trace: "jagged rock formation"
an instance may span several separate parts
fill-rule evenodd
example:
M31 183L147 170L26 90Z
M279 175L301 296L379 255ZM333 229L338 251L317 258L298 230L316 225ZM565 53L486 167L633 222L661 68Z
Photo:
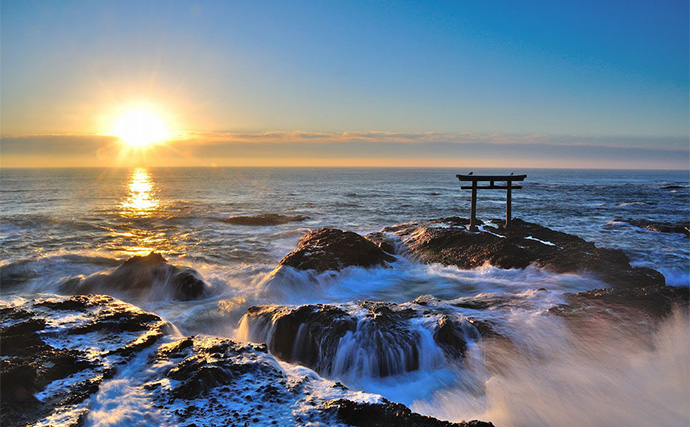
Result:
M157 316L108 296L94 295L79 295L66 298L41 298L30 301L0 304L0 372L2 379L0 394L0 424L7 427L30 425L81 425L92 417L97 421L113 398L145 407L145 419L128 418L137 414L136 410L107 412L108 421L120 423L144 421L148 424L158 424L207 426L243 424L274 425L398 425L412 422L422 426L477 425L470 423L452 424L413 413L403 405L392 403L376 395L351 391L341 384L325 380L301 368L282 368L268 352L265 345L243 344L227 339L204 336L174 337L170 326ZM133 402L131 397L113 393L113 388L135 395ZM118 376L125 368L128 372L124 378Z
M466 231L467 220L453 217L423 222L407 223L384 228L381 232L366 236L385 244L385 236L394 236L400 239L413 257L427 263L438 263L457 266L464 269L476 268L487 263L500 268L524 268L531 264L559 273L592 273L613 286L637 286L664 285L666 279L658 272L648 268L632 267L628 258L622 250L600 248L578 237L546 228L540 225L516 219L509 229L502 228L498 220L483 225L478 233Z
M493 427L493 423L474 420L467 422L453 423L436 419L411 412L408 408L403 405L386 401L377 404L363 403L359 403L346 400L339 400L331 403L331 406L336 409L339 418L348 424L354 426L360 426L364 427L368 426L387 427L409 426L428 427Z
M613 289L609 288L592 290L568 295L566 297L567 304L556 306L549 311L564 316L581 316L590 314L595 311L602 313L623 313L635 315L644 314L656 319L662 318L670 314L674 307L687 307L690 303L690 290L686 287L656 286L646 286L648 287Z
M303 364L327 376L339 378L345 376L384 377L422 369L432 369L462 358L468 342L478 340L480 334L471 322L450 311L439 308L431 309L416 303L397 304L381 302L364 301L356 304L318 304L295 307L275 306L255 306L250 308L242 319L240 328L249 340L256 342L266 342L270 353L284 360Z
M301 270L313 270L320 272L331 270L338 270L350 266L370 267L375 266L384 266L395 258L370 241L358 234L353 232L327 228L322 228L307 233L299 240L298 247L283 258L280 262L279 266L289 266Z
M74 421L82 419L87 412L85 401L98 390L100 384L113 376L116 369L126 363L133 354L153 345L166 333L167 325L159 317L107 296L75 296L67 299L43 299L25 303L19 306L3 306L0 310L0 336L2 343L0 350L0 373L2 377L2 389L0 393L0 424L7 426L32 424L38 420L70 412ZM88 348L78 344L88 339ZM35 396L41 392L45 395L39 399Z
M144 299L161 299L190 300L200 298L208 291L208 287L193 268L179 267L169 264L163 256L152 251L148 256L134 256L124 262L112 272L94 274L85 278L78 277L67 280L61 286L62 292L76 294L102 293L107 294L115 293L119 295Z

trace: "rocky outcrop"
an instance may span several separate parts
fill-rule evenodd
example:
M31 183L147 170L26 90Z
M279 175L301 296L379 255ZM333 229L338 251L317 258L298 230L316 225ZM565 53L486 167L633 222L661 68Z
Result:
M621 250L601 248L578 237L546 228L537 224L515 219L509 229L503 228L498 220L481 225L479 232L470 232L465 228L469 221L459 218L445 218L426 222L410 223L384 228L379 235L394 235L401 240L411 255L426 263L438 263L457 266L464 269L476 268L487 263L500 268L524 268L531 264L559 273L592 273L613 286L639 286L664 285L666 279L658 272L648 268L632 267L626 254ZM368 237L376 239L376 234Z
M148 256L134 256L127 260L113 271L108 273L98 273L84 278L78 277L67 280L61 286L61 291L66 293L79 294L100 293L142 299L161 299L190 300L200 298L208 291L208 287L193 268L179 267L169 264L163 256L152 251Z
M293 222L300 222L310 218L309 217L297 215L291 216L276 214L259 214L261 215L245 216L235 216L220 220L223 222L236 225L251 226L271 226L287 224Z
M302 376L289 373L280 368L267 353L265 345L240 344L228 339L192 336L161 346L155 356L156 362L171 366L165 372L165 378L144 384L163 408L176 407L186 407L175 412L183 425L241 425L245 423L261 425L333 425L341 423L354 426L372 425L383 426L415 425L424 426L491 426L490 423L473 422L454 424L413 413L409 408L366 393L354 393L342 384L323 380L312 375Z
M443 421L430 417L411 412L406 406L385 400L381 403L359 403L346 400L336 400L330 404L342 421L352 426L360 426L364 427L368 426L387 427L409 426L428 427L493 427L493 423L474 420L467 422L454 423Z
M410 421L419 425L433 426L450 424L413 413L405 406L389 402L377 395L351 391L341 384L325 380L302 368L279 365L263 345L240 343L228 339L205 336L172 337L168 324L155 315L108 296L80 295L71 297L42 298L31 301L0 304L0 376L0 424L9 427L29 425L82 425L89 416L98 421L108 407L108 422L126 424L133 419L128 393L135 397L133 402L146 410L145 421L147 425L169 424L202 427L221 425L365 425L363 416L370 416L375 425L400 425ZM125 410L119 411L119 402L112 399L122 399Z
M676 233L683 234L688 237L690 237L690 222L678 223L670 223L646 220L647 219L624 219L616 218L615 222L623 222L636 227L647 229L653 231L667 233Z
M479 340L479 333L470 321L449 310L438 308L432 309L416 303L397 304L380 302L365 301L360 303L303 305L298 307L280 306L255 306L250 308L241 321L240 330L246 339L256 342L265 342L270 352L285 361L303 364L329 377L340 378L354 375L358 377L384 377L422 369L432 369L462 358L469 340Z
M329 228L322 228L307 233L299 240L298 247L283 258L280 262L279 266L289 266L301 270L314 270L318 272L323 272L329 270L340 270L346 267L353 266L365 267L386 266L388 262L395 261L394 257L387 253L371 241L356 233Z
M648 286L636 288L597 289L589 291L566 295L566 304L560 305L551 309L552 313L564 316L576 316L589 315L594 312L614 314L630 314L634 316L645 314L654 319L659 319L669 315L675 307L687 308L690 303L690 289L686 287L656 286Z
M165 334L166 324L157 316L143 312L135 307L106 296L75 296L67 299L41 299L15 306L5 306L0 309L0 337L2 343L0 350L0 374L2 378L0 396L0 424L7 426L31 424L45 417L63 412L66 407L77 406L72 412L75 422L86 413L86 400L97 391L102 381L111 377L116 368L127 362L128 356L152 345ZM88 347L78 344L88 339ZM44 393L40 400L36 397L37 393Z

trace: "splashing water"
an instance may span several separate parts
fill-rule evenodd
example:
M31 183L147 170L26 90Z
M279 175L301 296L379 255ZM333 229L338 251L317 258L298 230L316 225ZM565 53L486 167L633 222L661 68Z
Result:
M487 343L485 349L494 368L484 377L485 393L480 395L470 393L460 384L436 392L429 400L417 401L411 406L414 410L448 420L470 419L475 418L492 420L496 425L511 426L549 425L554 426L585 425L612 425L645 426L654 425L677 426L687 425L690 415L690 319L687 312L678 310L660 324L652 334L643 336L625 329L631 324L618 325L606 324L600 325L601 331L606 330L605 336L584 336L575 334L556 322L540 322L539 328L549 327L549 331L543 331L530 343L537 348L527 355L525 349L501 348L501 343Z

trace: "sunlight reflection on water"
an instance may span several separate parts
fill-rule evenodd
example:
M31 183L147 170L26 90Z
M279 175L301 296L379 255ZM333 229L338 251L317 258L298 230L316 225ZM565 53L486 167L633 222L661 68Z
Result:
M120 204L119 216L127 220L126 224L122 224L110 234L121 250L133 255L145 255L152 251L164 252L168 245L168 239L165 232L152 225L150 221L155 221L160 212L161 206L160 200L157 198L158 188L149 171L145 168L140 167L131 171L127 184L128 193Z
M155 212L159 205L159 201L155 196L155 190L154 183L147 169L141 167L133 170L129 182L129 195L122 203L122 215L130 217L133 216L149 216Z

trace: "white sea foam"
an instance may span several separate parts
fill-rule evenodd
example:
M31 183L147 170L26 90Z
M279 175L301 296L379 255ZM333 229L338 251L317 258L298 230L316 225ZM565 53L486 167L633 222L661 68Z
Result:
M177 424L171 413L162 411L156 408L151 393L142 387L143 381L155 371L161 372L160 367L149 367L149 361L154 350L150 349L139 354L136 358L120 369L116 377L101 384L97 393L89 401L89 412L84 425L88 427L145 426L172 426Z
M532 236L528 236L524 238L536 241L549 246L556 246L554 243L536 238Z
M508 294L517 294L528 290L541 288L558 293L575 292L605 287L604 283L592 276L571 274L556 274L540 268L532 266L522 269L502 269L488 265L474 269L465 270L452 266L445 266L438 264L426 265L399 258L394 264L394 268L371 268L349 267L339 272L330 271L318 274L313 271L298 271L288 267L283 267L264 277L258 286L263 289L261 297L267 301L278 303L299 304L317 302L342 302L361 299L370 299L397 302L411 301L419 295L430 294L441 299L452 299L462 296L473 296L480 293L495 292L504 292Z
M451 387L437 392L429 399L420 399L411 406L415 410L444 419L455 420L474 418L492 420L496 425L515 426L545 425L558 426L583 425L620 425L637 426L660 425L687 425L690 415L690 373L688 363L690 359L690 325L687 313L678 311L663 323L648 341L637 332L631 333L600 318L597 330L579 330L577 335L557 325L539 324L541 331L531 341L531 353L522 349L490 348L495 369L484 378L485 393L478 394L460 387ZM535 328L524 328L523 335L534 333Z

